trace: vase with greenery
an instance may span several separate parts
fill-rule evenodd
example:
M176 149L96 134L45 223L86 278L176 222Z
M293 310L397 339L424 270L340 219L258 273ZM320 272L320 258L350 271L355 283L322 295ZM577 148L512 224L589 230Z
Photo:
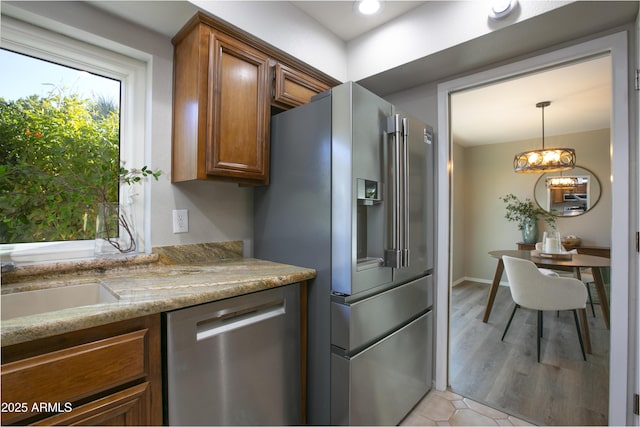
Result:
M538 238L537 221L540 219L544 220L553 230L555 226L556 217L552 214L536 206L532 200L527 198L523 201L519 199L511 193L499 198L506 204L506 211L505 218L511 222L515 222L522 233L524 243L532 244L536 243Z
M121 185L126 184L123 200L119 202L109 201L107 186L101 189L102 202L99 203L96 220L96 236L94 254L98 256L133 253L137 252L137 238L135 226L135 216L131 200L134 195L131 191L131 186L150 176L157 181L161 174L160 170L153 171L145 165L140 169L130 169L120 166L118 173L118 181Z

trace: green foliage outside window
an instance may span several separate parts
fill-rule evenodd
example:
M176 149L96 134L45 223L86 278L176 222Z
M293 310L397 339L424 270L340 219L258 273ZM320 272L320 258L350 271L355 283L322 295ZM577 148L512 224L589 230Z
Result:
M121 172L119 156L119 112L117 106L103 100L82 99L77 95L65 93L61 91L53 91L44 97L34 95L9 102L0 96L0 243L36 242L93 239L97 206L100 201L118 201L119 180Z

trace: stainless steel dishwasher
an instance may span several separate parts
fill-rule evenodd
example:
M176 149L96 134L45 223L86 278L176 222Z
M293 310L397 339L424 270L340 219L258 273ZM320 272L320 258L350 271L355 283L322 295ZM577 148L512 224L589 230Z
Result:
M165 391L165 422L171 425L284 425L301 424L300 363L300 296L299 283L165 313L166 342Z

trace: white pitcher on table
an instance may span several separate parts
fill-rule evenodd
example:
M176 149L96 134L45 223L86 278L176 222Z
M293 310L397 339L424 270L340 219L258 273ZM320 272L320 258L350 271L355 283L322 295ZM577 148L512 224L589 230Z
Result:
M542 250L543 253L563 253L561 242L560 235L558 231L546 231L543 233Z

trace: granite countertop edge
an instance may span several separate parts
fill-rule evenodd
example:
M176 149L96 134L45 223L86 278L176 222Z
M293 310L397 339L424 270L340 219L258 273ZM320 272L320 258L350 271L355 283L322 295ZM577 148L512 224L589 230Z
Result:
M20 317L3 321L0 325L0 345L4 347L92 327L164 312L238 296L313 279L316 275L316 270L240 256L206 262L190 262L151 264L145 268L119 269L112 271L101 270L95 274L87 273L66 278L54 275L45 279L34 279L3 286L3 294L25 290L71 285L90 281L100 283L120 298L117 302L97 304Z

